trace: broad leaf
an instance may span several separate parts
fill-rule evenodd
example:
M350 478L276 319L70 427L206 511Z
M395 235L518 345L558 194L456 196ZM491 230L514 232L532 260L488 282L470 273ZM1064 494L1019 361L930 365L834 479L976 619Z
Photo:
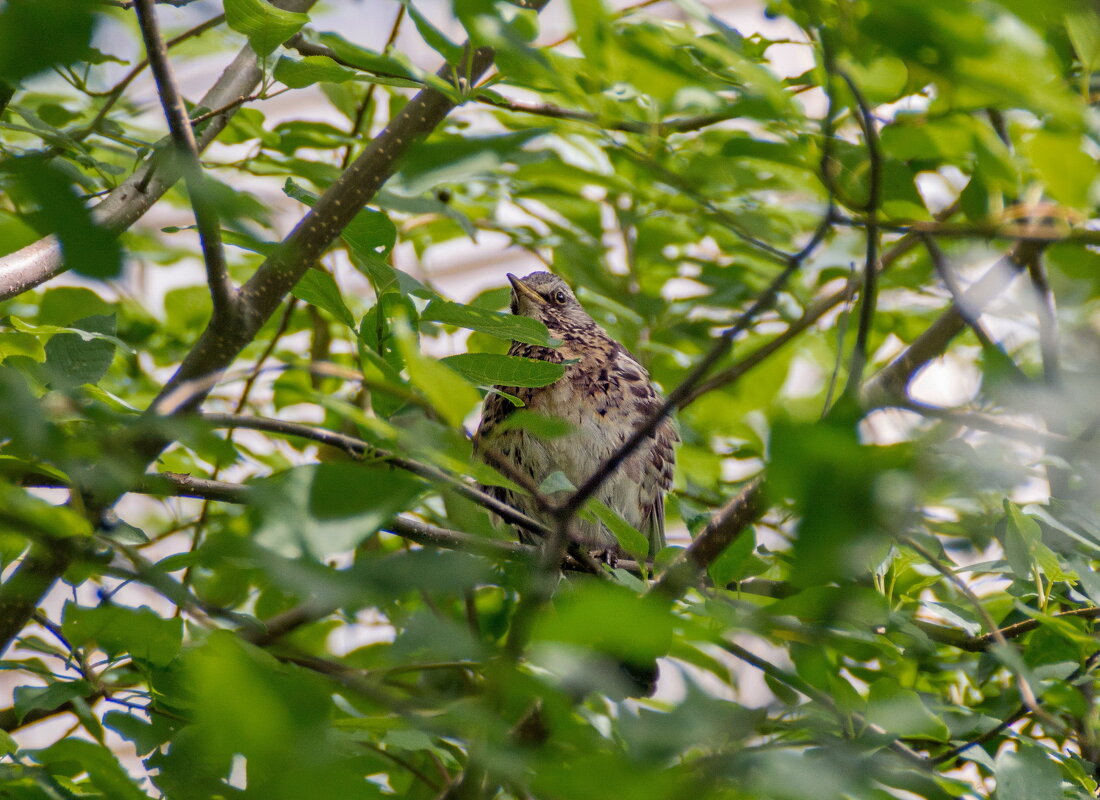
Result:
M247 36L250 44L257 54L262 57L268 56L280 45L300 30L309 20L308 15L284 10L262 0L225 0L226 21L230 28Z
M496 354L468 353L443 358L441 362L465 376L472 382L478 385L499 385L507 387L543 387L554 383L564 375L565 365L534 359Z

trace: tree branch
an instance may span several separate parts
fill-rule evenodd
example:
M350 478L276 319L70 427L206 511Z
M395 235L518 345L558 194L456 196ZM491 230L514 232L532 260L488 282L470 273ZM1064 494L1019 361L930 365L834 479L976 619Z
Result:
M695 582L745 527L757 519L767 509L762 479L757 478L718 511L706 527L649 590L670 598L677 597ZM963 329L965 324L957 306L953 304L900 355L865 384L862 394L864 405L870 408L894 403L891 398L904 395L904 389L915 372L942 352L953 337ZM1006 263L1018 271L1022 264L1039 252L1040 244L1020 243L966 292L964 302L972 308L982 308L1007 285L1002 273Z
M509 523L517 525L540 535L549 534L549 528L496 498L433 466L395 455L379 449L360 439L313 426L274 419L235 414L205 413L200 418L216 427L251 429L307 439L339 449L358 459L368 456L385 462L431 481L442 484L496 514Z
M160 35L156 15L154 0L134 0L134 5L149 61L175 148L176 155L182 162L182 171L192 205L201 244L212 301L214 320L221 322L228 319L234 312L235 289L228 275L221 235L220 219L207 190L198 147L186 107L175 80L165 44Z
M960 303L954 303L901 354L869 380L864 386L861 394L864 405L869 408L890 404L893 398L906 397L906 386L920 368L943 352L947 345L966 325L962 306L975 314L1005 289L1008 284L1041 250L1042 244L1030 242L1019 242L964 293Z
M144 215L181 177L179 165L168 164L163 157L155 157L146 161L134 174L106 196L93 211L93 216L100 225L117 234L128 228ZM63 260L58 239L52 234L0 259L0 300L8 299L43 283L68 269ZM247 44L200 101L200 106L218 108L252 93L262 77L255 52ZM206 124L197 140L198 150L202 150L222 132L232 116L232 108ZM286 10L307 11L317 0L274 0L275 5Z
M846 72L838 72L847 85L855 100L859 111L858 117L868 151L869 169L869 193L866 205L866 249L863 286L861 293L859 322L846 391L850 395L854 396L862 382L863 371L867 360L867 350L877 298L877 272L879 229L877 221L880 203L882 170L882 161L874 117L860 89Z

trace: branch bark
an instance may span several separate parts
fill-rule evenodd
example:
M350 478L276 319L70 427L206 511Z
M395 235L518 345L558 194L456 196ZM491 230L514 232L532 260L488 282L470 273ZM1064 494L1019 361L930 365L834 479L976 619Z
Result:
M195 217L205 264L215 320L223 320L233 313L235 290L227 272L219 215L210 200L197 143L183 98L176 83L166 47L159 31L154 0L134 0L134 6L150 63L177 157L182 161L182 170Z
M145 414L146 421L162 416L161 402L183 384L203 381L224 371L251 341L290 290L397 168L398 161L412 143L431 132L458 103L435 89L424 89L415 95L351 165L337 179L238 293L239 314L228 320L212 320ZM0 653L7 649L55 581L67 569L68 560L27 558L0 590L0 608L6 612L5 601L11 604L0 622ZM493 52L485 47L469 51L463 61L462 88L472 86L493 62ZM160 433L153 433L136 444L138 454L150 464L169 443ZM191 393L186 401L171 410L173 414L197 411L213 385L207 381L204 388ZM117 496L94 497L90 511L93 515L115 503ZM445 64L438 73L444 81L453 78L456 68ZM38 269L19 273L23 277L44 277L40 264ZM540 10L545 0L526 4ZM250 55L246 62L255 70L255 59ZM22 580L24 570L33 581ZM207 103L215 107L225 101Z
M161 157L155 157L148 160L117 188L111 191L93 211L93 217L102 226L116 233L126 230L145 214L181 177L180 166L171 164ZM57 238L51 235L0 259L0 300L8 299L44 283L66 270ZM262 76L254 51L247 44L198 103L208 108L221 108L244 96L250 95L258 85ZM224 130L236 108L230 106L225 113L209 121L197 138L197 146L200 151L206 147ZM275 5L286 10L304 12L314 5L317 0L274 0Z
M767 508L763 480L758 478L718 511L706 527L651 588L651 592L672 599L697 582L709 566L744 529L762 515ZM868 409L891 404L895 397L905 397L905 389L914 374L924 365L942 353L949 343L967 324L958 304L954 303L899 356L865 383L861 394L864 405ZM980 310L1008 285L1004 273L1006 267L1011 268L1013 277L1041 252L1042 243L1020 242L963 295L963 302L970 310Z

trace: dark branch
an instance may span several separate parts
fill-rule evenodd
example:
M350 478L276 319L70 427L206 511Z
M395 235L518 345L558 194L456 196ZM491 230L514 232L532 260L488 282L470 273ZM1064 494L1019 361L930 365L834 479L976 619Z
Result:
M849 395L854 396L862 382L863 371L867 361L867 352L877 297L877 273L879 228L877 221L880 203L882 172L882 163L877 130L872 112L859 88L847 73L837 72L846 83L856 102L859 113L858 117L868 152L869 168L869 192L866 204L866 248L863 285L861 293L859 321L846 390Z
M145 162L130 178L109 193L93 211L93 215L99 224L116 233L127 229L145 214L181 177L179 165L166 162L163 158L155 157ZM0 300L8 299L43 283L66 270L57 237L50 235L0 259ZM249 45L245 45L211 88L200 100L200 105L207 108L219 108L253 92L262 77L255 53ZM232 109L206 123L196 144L201 151L222 132L232 116ZM302 12L308 10L317 0L275 0L275 5L283 9Z
M441 484L496 514L506 521L541 535L549 534L549 529L511 506L433 466L395 455L379 449L360 439L313 426L274 419L235 414L209 414L202 414L202 419L217 427L251 429L307 439L339 449L356 458L368 457L382 461L431 481Z
M159 32L154 0L133 0L152 72L154 76L177 156L181 160L183 175L194 212L207 273L207 280L212 298L214 320L226 320L233 312L235 290L228 275L221 235L220 219L207 190L198 147L186 107L175 80L165 44Z

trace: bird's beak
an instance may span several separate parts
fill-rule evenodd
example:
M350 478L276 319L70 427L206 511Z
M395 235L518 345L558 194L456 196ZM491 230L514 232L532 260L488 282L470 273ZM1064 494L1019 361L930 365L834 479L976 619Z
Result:
M539 294L514 275L510 273L506 276L513 288L517 296L524 296L536 304L545 304L546 300Z

